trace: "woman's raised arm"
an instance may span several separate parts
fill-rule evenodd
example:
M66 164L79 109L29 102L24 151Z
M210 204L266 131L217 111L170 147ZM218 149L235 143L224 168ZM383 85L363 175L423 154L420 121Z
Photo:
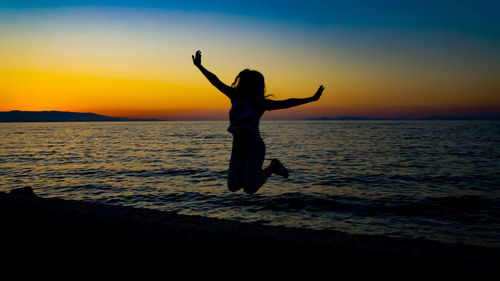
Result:
M192 56L193 62L196 67L200 70L213 86L215 86L217 89L230 98L232 97L232 92L233 88L224 84L224 83L220 81L216 75L212 73L202 66L201 61L201 51L198 50L195 55Z
M314 96L307 98L293 98L285 100L266 100L265 110L273 110L284 109L293 107L308 103L319 100L321 96L324 89L323 85L321 85L318 89Z

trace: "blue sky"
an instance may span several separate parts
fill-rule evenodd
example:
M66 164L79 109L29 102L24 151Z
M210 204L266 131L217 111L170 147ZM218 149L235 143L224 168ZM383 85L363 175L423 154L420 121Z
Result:
M80 1L76 0L62 1L30 1L18 0L16 1L0 1L0 7L9 8L42 8L84 6L136 7L145 8L155 8L218 12L243 15L289 21L294 21L313 24L333 24L359 26L389 26L405 28L413 28L440 27L499 36L500 22L498 16L500 9L500 2L492 0L462 1L443 0L439 1L422 0L390 1L386 0L370 1L345 0L341 1L310 0L306 1L279 1L273 0L263 1L259 0L247 1L140 1L133 0L127 1Z

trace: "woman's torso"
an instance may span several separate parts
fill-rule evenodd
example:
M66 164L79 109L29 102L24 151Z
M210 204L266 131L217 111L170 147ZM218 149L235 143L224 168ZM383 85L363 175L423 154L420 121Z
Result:
M236 137L242 137L246 138L251 137L255 137L260 138L259 122L262 115L263 115L264 111L257 108L248 101L244 99L236 98L231 99L232 106L229 113L230 125L227 130Z

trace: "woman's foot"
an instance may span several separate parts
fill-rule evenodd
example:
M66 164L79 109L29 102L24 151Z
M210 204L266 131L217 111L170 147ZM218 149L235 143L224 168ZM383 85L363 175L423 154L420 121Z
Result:
M277 159L272 159L269 167L272 172L276 174L285 177L283 178L288 178L289 174L289 172L283 164Z

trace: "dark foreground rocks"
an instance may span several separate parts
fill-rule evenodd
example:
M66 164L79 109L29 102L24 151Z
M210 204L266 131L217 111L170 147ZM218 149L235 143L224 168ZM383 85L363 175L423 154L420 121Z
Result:
M352 267L362 270L369 268L385 268L392 270L399 268L449 268L460 269L476 267L494 268L500 265L500 249L458 244L449 244L421 239L402 239L365 235L355 235L339 232L277 227L195 216L190 216L153 210L58 199L37 197L29 187L0 194L1 247L4 268L36 268L42 271L65 271L78 272L101 271L126 273L131 272L165 272L187 267L197 270L200 266L221 270L232 268L248 271L258 268L268 268L284 270L289 274L297 270L334 271Z

